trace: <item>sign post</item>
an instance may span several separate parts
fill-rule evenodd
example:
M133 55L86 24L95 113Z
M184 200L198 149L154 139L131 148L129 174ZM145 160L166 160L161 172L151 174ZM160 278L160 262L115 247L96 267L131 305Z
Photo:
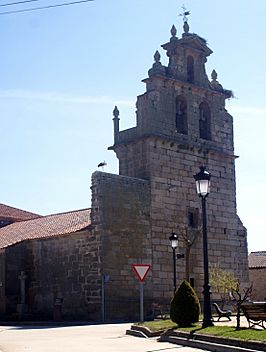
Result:
M143 283L147 275L147 274L151 267L151 265L147 264L134 264L133 263L132 268L137 275L138 278L140 282L140 321L143 322L144 320L144 314L143 295Z
M144 320L144 310L143 295L143 282L140 282L140 322L143 322Z

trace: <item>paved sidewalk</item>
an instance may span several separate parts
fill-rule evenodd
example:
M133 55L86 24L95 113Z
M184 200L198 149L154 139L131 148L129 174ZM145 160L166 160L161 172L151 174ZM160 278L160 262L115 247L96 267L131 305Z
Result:
M138 338L124 334L128 328L133 324L104 324L102 325L89 325L60 327L50 326L18 326L14 327L8 326L0 326L0 352L21 352L25 351L30 352L155 352L159 351L172 352L207 352L202 349L197 349L189 347L185 347L167 342L158 342L156 338Z
M232 319L230 322L227 318L221 318L219 322L217 321L218 317L213 317L215 327L216 326L235 326L235 328L237 324L236 321L236 316L231 316L231 320ZM241 316L240 319L240 326L243 327L248 327L248 323L247 319L243 316Z
M38 325L10 326L0 326L0 352L20 352L24 351L31 352L123 352L154 352L158 351L199 352L203 352L204 350L181 346L166 342L157 342L156 338L142 339L144 338L137 338L125 334L126 330L131 328L132 323L127 324L109 324L87 325L64 326L61 324L57 326L54 324L43 326ZM236 326L236 318L234 315L231 322L224 318L217 322L217 317L213 318L215 326L225 325ZM241 315L241 327L248 326L246 318Z

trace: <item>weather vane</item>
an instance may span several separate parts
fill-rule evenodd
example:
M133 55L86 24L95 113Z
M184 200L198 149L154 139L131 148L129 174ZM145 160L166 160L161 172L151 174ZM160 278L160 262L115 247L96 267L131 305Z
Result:
M188 20L187 16L191 15L190 14L190 10L189 12L184 5L182 6L183 12L179 14L179 16L183 16L183 22L187 22Z

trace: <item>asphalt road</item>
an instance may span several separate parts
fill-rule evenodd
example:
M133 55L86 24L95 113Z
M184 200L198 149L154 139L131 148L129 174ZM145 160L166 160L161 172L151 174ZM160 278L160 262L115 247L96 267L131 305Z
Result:
M89 325L56 327L42 326L23 326L19 327L11 326L0 326L0 351L3 352L93 352L175 352L203 352L203 350L180 346L164 342L158 342L155 338L149 339L135 337L125 334L126 330L130 328L130 324L105 324L101 325Z

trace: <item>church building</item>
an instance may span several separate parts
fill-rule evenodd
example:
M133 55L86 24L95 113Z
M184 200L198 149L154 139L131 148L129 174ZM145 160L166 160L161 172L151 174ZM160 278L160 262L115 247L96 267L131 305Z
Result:
M173 294L173 260L169 237L173 232L179 235L179 252L185 256L177 260L177 272L178 282L184 278L188 279L194 287L198 295L202 300L203 274L202 221L201 202L196 192L194 176L202 165L211 173L211 190L207 200L209 251L209 266L216 265L225 270L231 272L243 283L248 283L247 235L246 230L237 214L236 201L235 159L233 137L233 119L225 107L225 101L232 97L232 91L223 88L217 79L217 73L213 70L209 81L204 67L208 57L212 52L202 37L189 31L189 25L185 20L182 37L178 38L176 28L172 26L170 42L161 45L169 59L168 66L163 66L160 61L160 53L156 51L152 67L143 81L146 85L146 92L137 97L136 126L122 131L119 128L119 112L116 106L113 112L114 132L114 145L108 148L115 152L119 161L119 176L98 172L92 174L92 221L95 225L94 230L101 244L101 266L102 274L109 275L111 279L106 286L106 300L110 299L109 309L116 310L134 305L128 303L138 297L135 278L131 275L131 264L151 264L151 269L145 281L145 295L147 301L168 304Z
M115 153L119 161L119 175L96 171L92 176L92 192L91 209L45 217L32 216L22 221L25 225L7 224L0 230L0 260L2 264L0 295L5 298L0 307L0 315L7 317L10 310L14 316L16 304L21 313L26 312L33 318L52 318L56 311L63 319L106 320L139 318L139 281L132 268L133 264L151 265L144 283L144 318L152 317L153 306L168 307L173 294L173 258L169 238L173 232L179 235L177 267L177 285L185 278L190 281L202 302L203 271L202 216L201 201L196 192L194 176L203 165L211 175L211 187L207 202L209 266L215 265L234 274L242 284L248 284L248 259L246 230L237 214L236 197L235 160L233 137L233 119L225 107L225 101L232 97L232 91L223 88L217 79L217 73L213 70L209 81L205 69L205 63L212 52L203 38L189 31L189 24L185 20L182 35L178 38L176 28L172 27L170 41L162 45L168 58L168 66L161 65L160 53L156 51L153 64L144 82L146 86L145 93L137 97L136 127L120 131L119 124L119 111L116 106L113 112L114 144L108 148ZM19 263L14 261L14 255L19 259ZM7 277L12 272L13 281Z

